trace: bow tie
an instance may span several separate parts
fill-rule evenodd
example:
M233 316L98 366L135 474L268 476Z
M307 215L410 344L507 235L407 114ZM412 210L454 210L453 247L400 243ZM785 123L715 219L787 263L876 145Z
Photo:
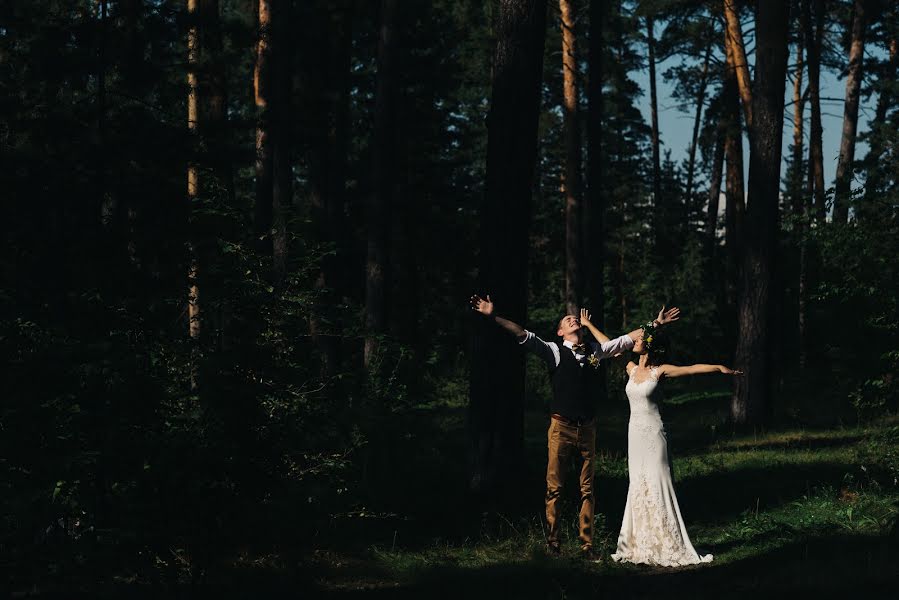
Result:
M580 343L581 344L576 344L572 345L572 350L577 354L586 354L587 352L587 348L586 344Z

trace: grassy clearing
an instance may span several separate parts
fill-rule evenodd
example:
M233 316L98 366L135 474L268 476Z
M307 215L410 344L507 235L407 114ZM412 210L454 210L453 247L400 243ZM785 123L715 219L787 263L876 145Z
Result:
M712 565L672 570L579 561L574 523L567 529L562 558L545 557L542 520L536 502L527 515L498 512L482 515L482 526L463 535L451 530L416 543L373 543L354 554L355 568L319 571L318 584L328 591L368 589L372 594L387 590L444 597L477 592L504 594L511 590L524 597L590 597L600 587L611 592L649 594L659 591L672 595L755 594L778 590L818 590L824 595L839 589L848 592L864 589L877 597L877 591L897 584L899 490L895 478L899 419L890 417L873 426L830 430L785 429L762 434L739 436L718 436L708 445L706 423L695 421L694 428L681 428L679 440L691 450L681 454L673 447L675 484L692 540L700 551L716 555ZM597 471L597 549L606 556L613 551L627 483L626 458L620 448L600 447ZM540 417L530 414L526 449L535 486L539 486L540 458L545 450ZM708 393L674 404L670 422L691 423L683 413L696 403L709 401ZM452 418L441 415L441 430L451 431ZM440 511L452 511L453 507L438 504ZM609 429L622 425L610 418ZM574 513L571 501L566 515Z

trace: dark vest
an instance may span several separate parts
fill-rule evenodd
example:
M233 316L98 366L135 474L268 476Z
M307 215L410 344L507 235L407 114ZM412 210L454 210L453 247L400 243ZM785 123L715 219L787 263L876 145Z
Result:
M598 385L599 381L597 368L592 367L586 360L582 368L571 349L559 343L560 361L558 366L550 372L553 396L550 405L550 412L574 420L589 420L595 416L595 400L599 394Z

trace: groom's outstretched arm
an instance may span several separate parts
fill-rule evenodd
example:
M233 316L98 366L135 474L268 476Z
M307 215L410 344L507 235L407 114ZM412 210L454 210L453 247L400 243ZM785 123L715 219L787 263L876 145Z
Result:
M518 324L498 316L494 312L494 305L488 293L486 300L481 298L475 293L470 300L472 309L488 317L505 330L514 336L520 343L526 340L527 336L526 330Z
M493 302L488 294L484 300L477 295L473 295L470 300L472 309L491 319L498 325L515 337L519 344L524 346L526 350L533 352L552 368L559 364L559 350L556 344L546 342L516 323L495 315Z

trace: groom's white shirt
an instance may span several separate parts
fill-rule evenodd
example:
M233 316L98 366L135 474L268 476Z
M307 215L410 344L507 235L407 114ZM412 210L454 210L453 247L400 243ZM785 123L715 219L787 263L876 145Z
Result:
M552 369L559 365L561 358L559 345L554 342L546 342L532 332L525 330L526 338L519 343L542 359ZM591 353L602 359L616 356L627 350L633 349L634 341L629 335L624 335L601 344L594 342L589 343ZM582 367L585 354L575 352L575 358L580 362ZM563 346L573 351L573 343L567 340L563 342Z

